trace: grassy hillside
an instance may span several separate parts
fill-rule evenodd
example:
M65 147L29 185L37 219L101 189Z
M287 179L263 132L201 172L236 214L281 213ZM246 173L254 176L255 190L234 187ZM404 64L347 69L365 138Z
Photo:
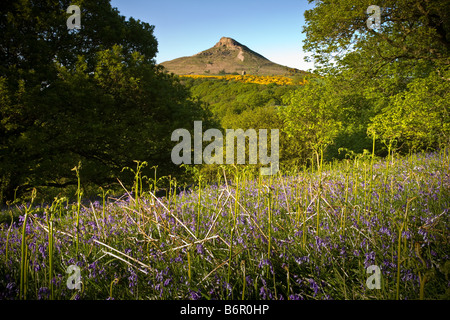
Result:
M234 40L229 38L223 37L215 46L211 48L189 57L183 57L161 63L168 71L180 75L184 75L195 74L193 75L208 74L214 75L223 74L242 74L244 73L254 75L283 75L306 74L306 72L280 65L272 62L266 58Z

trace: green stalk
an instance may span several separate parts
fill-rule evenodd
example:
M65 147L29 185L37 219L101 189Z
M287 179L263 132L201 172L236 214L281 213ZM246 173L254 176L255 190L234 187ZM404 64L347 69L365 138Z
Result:
M80 179L80 174L79 174L81 167L81 162L79 162L78 166L75 167L71 170L76 172L77 180L77 193L76 191L77 199L77 205L76 224L76 233L77 231L76 238L76 256L78 256L79 244L79 217L81 205L81 201L82 195Z
M273 281L274 295L276 300L278 300L277 295L276 281L275 276L275 270L273 270Z
M413 198L408 200L406 205L405 214L401 225L399 229L398 243L397 248L397 273L396 294L396 300L399 300L399 296L400 278L400 267L402 262L401 257L401 240L402 232L405 228L406 225L407 227L407 217L408 213L409 203L417 197Z
M201 186L202 188L201 184L202 176L199 176L199 183L198 200L198 204L197 219L196 236L197 238L199 235L200 226L201 208L201 195L202 191Z
M319 236L319 232L320 216L320 211L319 213L320 207L320 189L319 191L316 203L316 213L317 217L316 222L316 232L317 236Z
M172 202L173 202L175 207L176 207L177 201L177 182L175 179L173 183L174 191L172 195Z
M142 176L141 172L142 168L148 165L148 163L144 161L145 162L140 163L140 162L135 160L134 162L138 163L137 164L137 168L135 174L135 181L134 185L135 199L136 212L138 213L137 221L141 220L140 212L141 214L140 198L142 195L143 184L142 181ZM155 192L156 190L156 173L157 167L155 167Z
M137 169L135 175L134 191L135 193L135 205L137 210L135 211L139 212L139 172L140 170L139 161L135 161L137 164Z
M371 165L370 175L369 194L369 207L372 201L373 185L373 170L374 162L375 144L375 139L376 135L374 133L373 136L373 143L372 150L371 161L370 165Z
M302 235L303 249L305 249L306 245L306 227L307 211L305 208L303 216L303 230Z
M271 238L272 220L272 212L271 204L272 206L271 199L271 190L269 186L268 199L268 258L270 258L271 252Z
M391 151L391 147L392 143L390 142L389 141L388 148L388 154L386 164L386 168L385 181L385 185L387 184L387 180L389 175L389 162ZM392 199L391 200L392 202Z
M29 207L25 207L25 212L23 225L22 229L21 252L20 276L19 291L19 298L25 300L27 295L28 265L28 252L27 239L25 235L26 231L26 228L28 217L31 212L31 208L36 195L36 189L33 188L31 201Z
M270 257L271 249L271 225L272 221L271 220L270 203L270 198L268 201L268 209L269 207L268 216L268 257Z
M400 277L400 269L401 261L400 257L401 253L401 236L403 228L403 223L399 229L398 243L397 250L397 273L396 292L396 300L399 300L399 295Z
M49 286L51 293L51 300L54 300L54 291L52 279L53 275L53 223L52 218L51 216L48 222L48 231L49 229L48 236L48 245L49 265Z
M424 300L424 287L427 280L427 275L425 274L422 276L419 270L419 281L420 285L419 298L420 300Z
M365 213L366 210L367 204L367 177L366 162L364 162L364 208L363 208Z
M117 279L116 277L110 284L110 296L108 297L112 298L112 293L113 285L118 283L119 281L118 277Z
M348 189L349 179L348 166L347 168L346 174L345 191L345 200L344 207L341 224L342 235L346 234L345 233L346 217L348 202Z
M307 210L309 201L308 200L308 188L307 184L306 175L304 174L305 180L304 178L303 191L303 198L304 208L305 208L302 216L303 218L303 225L302 223L303 230L302 235L303 249L305 249L306 243L306 228Z
M230 248L229 252L228 269L228 273L227 282L230 283L231 267L231 263L233 248L233 242L234 232L236 225L237 216L238 208L238 199L239 193L238 195L239 185L239 177L237 172L236 174L236 192L235 197L236 195L235 203L234 214L231 232L230 233Z
M442 201L444 186L444 182L443 177L444 179L444 174L441 174L440 177L440 186L439 190L438 205L439 210L441 210L442 206ZM440 155L441 160L440 163L443 164L445 163ZM448 167L447 165L447 174L448 172ZM440 153L441 156L442 152L442 150ZM444 151L446 151L445 149Z
M298 226L300 219L300 200L297 200L296 223ZM296 183L295 186L295 190L294 199L299 199L300 197L300 183ZM298 174L296 174L296 175L298 179L300 175ZM302 176L305 177L305 175ZM304 166L303 169L304 171Z
M353 198L354 206L357 202L357 197L358 177L357 170L359 166L359 164L357 158L355 157L352 174L353 180ZM358 210L357 221L359 225L360 215L360 210Z
M290 288L290 279L289 268L286 266L285 268L287 272L287 299L290 300L289 298Z
M187 252L188 264L188 277L190 283L191 281L191 267L190 254L190 250L189 248Z
M319 160L319 154L317 153L318 166L319 174L319 183L317 200L316 205L316 213L317 217L316 224L316 233L318 237L319 235L319 231L320 215L320 211L319 213L320 207L320 201L322 189L322 179L323 159L323 147L321 147L320 150L320 163Z
M258 194L257 199L258 209L258 213L257 217L258 221L259 221L261 210L261 204L260 206L261 196L262 182L262 178L260 174L258 177Z
M236 197L234 212L235 212L234 221L234 225L236 222L236 218L239 212L239 187L240 187L239 185L241 181L240 180L238 174L236 176L236 184L235 199Z
M100 189L102 192L102 218L104 221L105 205L105 193L102 187L100 187Z
M245 260L242 260L241 263L241 267L243 271L243 288L241 300L244 300L245 295L246 283L245 265Z
M26 288L27 270L26 266L27 252L27 246L25 234L27 221L28 217L28 213L26 209L23 225L22 231L21 252L21 263L20 276L19 295L20 299L26 299Z
M8 259L8 251L9 237L12 226L14 220L13 219L13 215L11 211L10 210L11 218L11 223L9 228L8 229L6 241L5 258L5 263L7 263Z

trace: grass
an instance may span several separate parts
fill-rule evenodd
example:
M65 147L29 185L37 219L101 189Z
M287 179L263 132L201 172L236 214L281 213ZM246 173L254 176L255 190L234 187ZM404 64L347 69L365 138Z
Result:
M82 205L80 197L75 205L58 198L50 206L36 206L31 203L9 208L2 212L4 222L0 226L0 299L449 299L450 248L449 227L450 187L449 154L445 151L378 160L369 157L324 164L318 172L303 168L275 176L253 176L245 169L222 167L223 186L208 186L203 182L191 192L157 198L143 187L139 162L136 171L136 183L131 192L125 189L123 197L106 199L107 193L102 190L103 201ZM67 288L67 272L71 264L80 267L82 285L80 290ZM370 274L366 271L373 264L381 269L381 289L369 289L365 283ZM20 214L19 222L9 219ZM82 195L81 183L76 196Z

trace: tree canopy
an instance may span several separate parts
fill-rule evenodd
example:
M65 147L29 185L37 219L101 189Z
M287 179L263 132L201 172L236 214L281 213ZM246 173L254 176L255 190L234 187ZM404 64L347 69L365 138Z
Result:
M7 1L2 3L2 12L0 16L0 137L0 159L1 199L11 201L17 188L19 194L37 186L65 186L76 183L76 178L71 169L81 161L82 165L81 176L84 181L106 186L113 184L120 178L126 183L128 178L122 168L134 166L133 160L146 161L150 166L157 166L161 174L170 173L177 169L170 162L171 132L180 127L191 129L194 120L206 120L207 116L200 103L194 102L187 91L174 76L167 74L162 67L156 66L154 58L157 52L157 41L153 34L153 26L131 18L127 20L106 0L98 1L78 1L81 11L81 30L68 30L66 25L68 1Z
M384 0L375 2L381 9L381 25L379 29L368 28L366 23L369 16L366 9L375 3L369 0L353 1L349 0L323 1L310 1L315 3L315 7L305 12L306 23L304 30L306 37L304 49L311 52L318 67L326 67L335 62L341 62L345 65L368 72L368 76L372 77L382 72L384 68L395 62L411 67L417 62L424 62L439 66L448 65L450 42L450 1L392 0Z
M298 89L285 112L285 118L294 130L292 119L299 118L305 121L311 119L312 105L318 106L319 113L329 109L330 121L343 124L338 131L326 121L316 121L315 132L319 132L322 139L333 136L335 147L329 149L335 156L339 147L345 147L359 152L370 148L370 137L375 134L378 152L383 153L384 145L395 145L397 151L408 152L426 149L434 149L449 145L450 80L449 55L450 31L450 1L388 0L376 2L380 9L380 28L369 28L366 21L372 14L366 9L375 3L371 1L336 0L337 1L314 1L315 7L305 12L305 35L304 50L308 51L317 68L316 72L323 76L323 82L309 83L311 90ZM321 86L323 91L315 94L315 99L309 99L309 93ZM321 109L318 101L322 101L328 105Z

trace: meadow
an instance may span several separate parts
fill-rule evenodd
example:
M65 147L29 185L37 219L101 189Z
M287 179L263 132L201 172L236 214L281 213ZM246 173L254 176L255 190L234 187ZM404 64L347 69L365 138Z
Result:
M358 299L450 299L449 223L450 193L450 157L447 151L375 159L369 155L326 164L321 168L299 168L273 176L255 176L246 168L223 166L217 171L217 184L209 185L200 180L194 190L157 198L141 176L138 163L135 185L119 198L104 193L101 201L87 202L82 200L82 181L79 181L76 203L60 197L49 205L17 204L3 210L2 217L12 217L0 225L0 299L247 299ZM380 289L369 289L366 282L371 275L366 269L374 264L381 269ZM74 285L73 266L78 266L81 283L78 289Z

